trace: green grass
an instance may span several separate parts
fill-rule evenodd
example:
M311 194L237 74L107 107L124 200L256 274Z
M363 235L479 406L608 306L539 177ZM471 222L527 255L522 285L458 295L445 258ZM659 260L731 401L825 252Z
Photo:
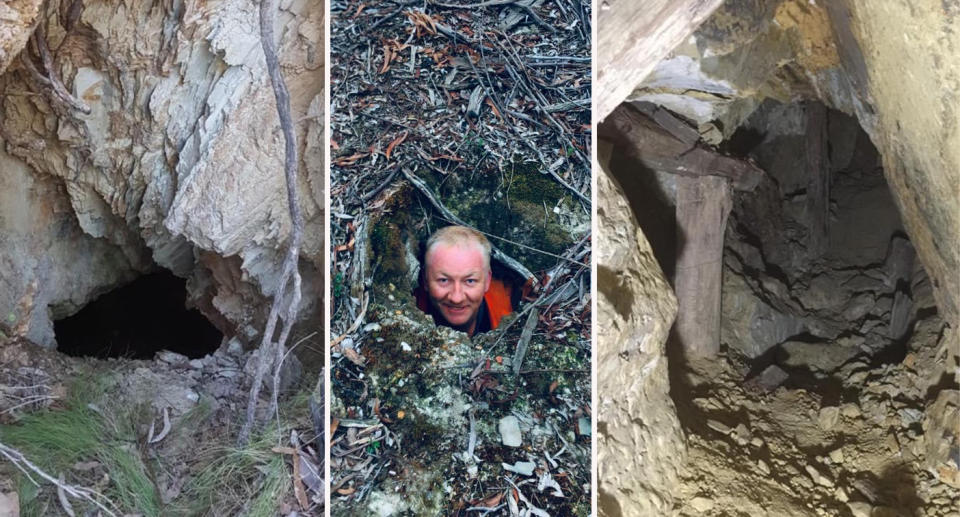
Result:
M69 482L85 484L71 479L71 466L80 461L96 460L103 464L110 477L110 484L104 494L123 509L149 516L160 516L162 507L158 493L137 448L136 427L138 410L123 414L109 414L102 410L96 411L89 405L102 397L106 390L107 380L87 377L73 382L63 408L46 410L26 416L15 424L0 426L0 441L20 450L27 458L53 476L63 473ZM37 488L19 473L18 490L24 515L39 515L45 502ZM49 496L55 491L50 487L45 487L42 493Z
M245 447L233 445L234 436L223 436L216 445L205 444L187 460L192 471L181 495L169 505L163 505L151 469L160 467L142 451L138 429L155 416L149 404L105 408L101 401L109 399L108 391L111 380L88 376L70 383L69 395L59 408L26 415L15 424L0 426L0 441L21 451L26 457L53 476L65 473L67 482L93 488L98 481L93 473L88 480L71 468L77 462L95 460L101 463L109 476L109 485L100 491L119 507L118 514L139 514L148 517L161 516L247 515L253 517L274 516L283 499L292 491L291 475L284 455L271 451L277 444L277 428L274 420ZM22 517L30 517L60 513L55 488L42 482L40 490L22 475L15 473ZM212 413L211 401L202 397L198 404L176 421L165 441L189 439ZM303 387L281 404L280 411L285 437L296 421L307 418L310 390ZM73 500L74 507L79 515L90 504Z
M176 513L184 515L233 515L240 512L245 502L252 501L249 516L273 516L281 500L290 486L289 476L283 457L271 450L275 445L275 427L257 435L247 446L222 446L209 448L199 456L198 461L202 466L196 476L189 482L185 492L181 495Z
M273 458L260 469L266 475L259 491L251 506L250 517L273 517L291 485L291 478L283 457L278 454L274 454Z

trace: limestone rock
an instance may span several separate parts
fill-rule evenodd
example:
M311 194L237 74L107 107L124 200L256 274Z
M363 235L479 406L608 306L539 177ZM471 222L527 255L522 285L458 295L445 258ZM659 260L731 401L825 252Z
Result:
M520 447L522 444L522 436L518 419L514 416L511 415L500 419L498 426L502 443L507 446L512 447Z
M636 3L625 0L604 0L598 7L597 19L599 26L605 28L598 33L596 65L598 72L598 84L595 96L599 102L597 116L602 118L616 107L630 92L634 84L640 82L671 49L690 35L695 28L721 4L721 0L699 1L684 0L680 1L659 0L638 10Z
M3 22L0 26L0 73L4 72L24 47L33 32L35 22L43 4L42 0L11 0L0 5L0 18Z
M657 515L670 512L679 470L685 460L686 449L669 391L664 343L676 313L676 301L631 210L630 203L605 169L598 172L598 226L601 230L597 240L596 258L598 265L598 312L597 357L597 392L599 396L597 442L599 477L599 514L604 515ZM599 155L605 167L609 149L601 146Z
M19 517L20 513L19 498L17 492L10 492L8 493L0 493L0 517Z
M254 342L272 296L290 228L282 169L282 141L258 36L257 5L237 0L187 1L174 12L145 3L126 5L94 0L86 2L77 24L67 30L54 14L44 20L51 46L59 49L55 62L66 88L91 107L89 116L73 111L46 95L10 95L15 91L40 91L20 65L12 64L0 78L0 120L4 149L4 195L20 195L19 202L0 205L0 233L7 241L0 248L0 261L14 276L0 284L0 314L11 315L18 334L50 347L55 344L49 322L73 313L96 296L156 267L163 267L188 280L189 301L224 332ZM302 163L298 183L305 230L301 259L303 279L302 319L319 325L323 255L322 126L322 9L305 0L292 0L278 12L279 53L295 117ZM29 2L17 1L0 9L18 8ZM8 63L0 45L0 63Z
M715 505L715 500L705 497L698 497L693 498L690 502L690 506L694 508L697 512L702 513L706 513L713 509Z
M821 429L828 431L832 430L838 424L840 413L840 409L835 406L828 406L820 409L818 419Z
M960 488L960 458L957 451L960 450L960 406L960 391L954 390L943 390L938 395L936 399L926 410L926 418L923 423L925 447L924 466L942 481L955 488Z

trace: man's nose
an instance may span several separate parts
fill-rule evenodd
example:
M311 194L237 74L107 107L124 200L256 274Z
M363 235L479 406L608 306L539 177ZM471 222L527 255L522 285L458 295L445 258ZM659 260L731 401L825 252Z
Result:
M454 303L460 303L464 298L464 293L462 285L459 283L454 283L451 290L449 297L450 301Z

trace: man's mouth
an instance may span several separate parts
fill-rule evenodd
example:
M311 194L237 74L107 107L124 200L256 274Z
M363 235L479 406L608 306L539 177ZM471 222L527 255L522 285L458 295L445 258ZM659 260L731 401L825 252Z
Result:
M469 308L466 306L454 306L446 305L444 306L447 310L447 311L455 314L459 314L466 311Z

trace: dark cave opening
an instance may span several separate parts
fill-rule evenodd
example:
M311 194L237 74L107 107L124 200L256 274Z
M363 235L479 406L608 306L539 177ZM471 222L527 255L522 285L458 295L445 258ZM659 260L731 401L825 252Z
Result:
M749 365L749 378L773 364L790 375L784 385L812 389L849 376L850 365L896 364L903 359L914 322L935 312L928 278L908 238L882 168L879 153L856 119L815 102L782 103L766 100L721 148L733 154L751 158L767 173L754 192L736 192L724 241L722 312L720 340L728 355Z
M162 271L139 277L132 282L102 295L71 316L55 321L54 326L59 351L67 355L77 357L151 359L158 351L167 350L184 355L191 359L203 357L215 351L220 344L223 336L198 310L186 308L186 281L167 271Z

